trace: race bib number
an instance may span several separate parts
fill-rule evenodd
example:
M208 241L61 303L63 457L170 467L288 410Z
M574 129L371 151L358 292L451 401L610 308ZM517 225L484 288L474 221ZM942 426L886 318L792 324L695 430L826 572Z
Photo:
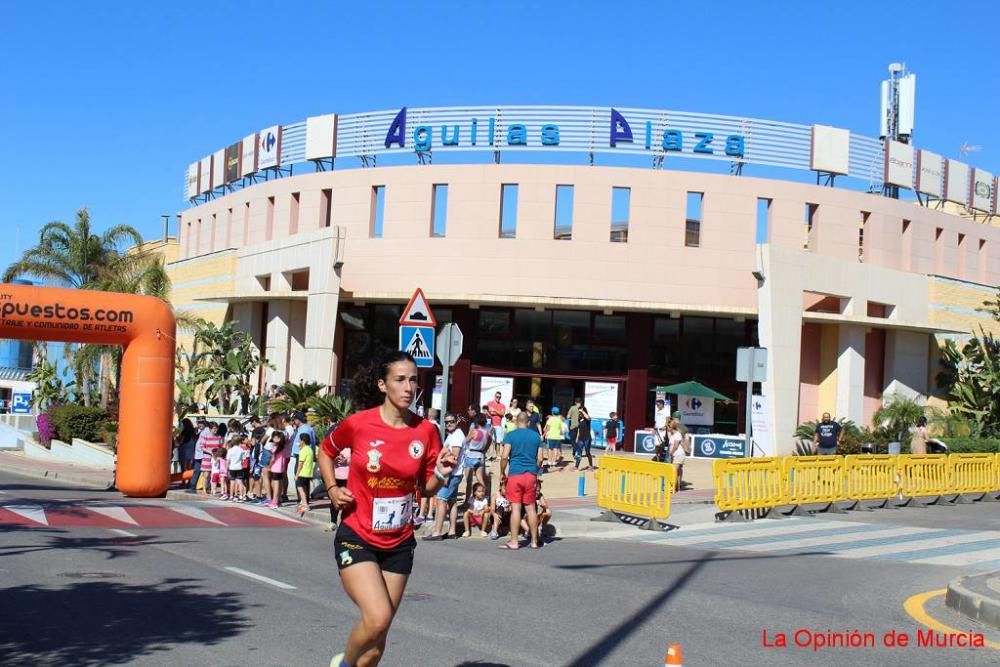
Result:
M399 530L412 521L412 515L413 494L404 496L384 498L375 498L372 515L372 532L395 531Z

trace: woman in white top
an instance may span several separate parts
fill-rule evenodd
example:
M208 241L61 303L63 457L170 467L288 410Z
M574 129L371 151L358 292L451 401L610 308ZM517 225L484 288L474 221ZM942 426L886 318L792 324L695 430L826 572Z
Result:
M683 467L687 454L685 447L684 438L679 429L679 425L676 419L671 418L667 424L668 449L672 462L677 468L675 491L680 491L682 486Z

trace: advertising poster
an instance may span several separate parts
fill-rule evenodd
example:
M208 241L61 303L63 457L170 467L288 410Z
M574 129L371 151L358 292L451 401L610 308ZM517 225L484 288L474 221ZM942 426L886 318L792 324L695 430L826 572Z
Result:
M692 443L693 457L702 458L746 458L746 442L743 437L711 434L709 435L692 435Z
M619 384L612 382L585 382L584 405L587 409L591 417L592 440L594 444L603 447L605 443L604 425L608 420L610 412L618 412L617 402Z
M241 178L241 172L242 142L239 141L225 148L225 183L231 183Z
M766 396L754 394L751 406L751 419L753 451L752 456L757 457L766 457L775 456L774 447L769 426L768 413L768 400Z
M714 424L714 412L715 400L711 398L681 395L678 396L679 405L678 407L681 413L681 421L686 426L709 426Z
M507 377L482 376L480 379L480 399L479 406L485 405L494 400L494 396L497 391L501 393L501 401L505 406L509 406L513 391L513 378Z

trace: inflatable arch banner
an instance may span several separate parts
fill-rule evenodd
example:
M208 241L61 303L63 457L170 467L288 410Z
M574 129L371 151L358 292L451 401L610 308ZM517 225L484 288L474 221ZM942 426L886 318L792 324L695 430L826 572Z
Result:
M163 300L152 297L93 291L5 284L0 284L0 339L48 340L124 346L121 373L116 485L125 495L135 497L156 497L165 495L170 483L169 464L172 439L176 321L170 308Z

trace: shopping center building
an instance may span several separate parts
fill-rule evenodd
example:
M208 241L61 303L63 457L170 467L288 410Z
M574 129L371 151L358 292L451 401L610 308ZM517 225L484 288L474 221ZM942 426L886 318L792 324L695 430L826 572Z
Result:
M478 402L484 385L506 378L517 397L566 408L593 383L612 384L628 430L651 423L654 388L694 378L735 400L716 407L715 430L742 432L746 390L736 379L736 348L758 345L768 349L766 380L755 388L766 397L777 453L790 453L795 425L824 411L865 424L888 395L932 396L940 341L991 322L978 308L1000 282L1000 228L990 224L996 212L996 179L985 172L908 145L835 128L672 111L578 107L470 107L413 109L343 115L332 114L263 129L189 166L185 190L192 205L180 214L178 258L170 263L174 307L212 321L231 320L250 333L272 366L260 383L313 380L338 388L378 352L398 347L398 317L415 288L422 288L438 322L457 322L465 336L462 356L452 369L449 403L456 410ZM918 201L883 196L894 188L917 193ZM439 365L422 373L423 387L432 387Z

